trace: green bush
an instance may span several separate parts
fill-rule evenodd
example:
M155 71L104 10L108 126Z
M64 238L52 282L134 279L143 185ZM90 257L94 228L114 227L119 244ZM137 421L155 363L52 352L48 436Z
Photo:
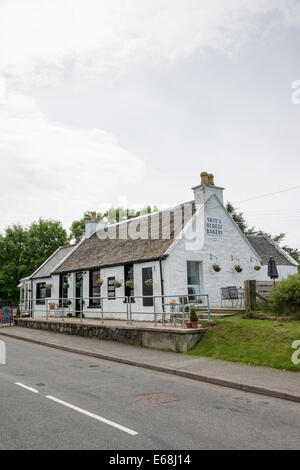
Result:
M194 322L198 321L198 317L196 312L194 308L192 307L190 310L190 322Z
M274 288L272 289L269 301L269 304L274 313L283 314L287 315L300 312L300 275L299 273L295 275L290 275L285 279L277 282Z

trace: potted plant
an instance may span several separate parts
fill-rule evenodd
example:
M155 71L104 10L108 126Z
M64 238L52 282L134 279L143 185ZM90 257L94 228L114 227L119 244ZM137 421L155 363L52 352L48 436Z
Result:
M221 267L217 264L213 264L212 267L213 268L215 272L219 272L221 269Z
M255 265L254 268L254 270L259 271L261 268L261 266L257 265Z
M242 269L240 265L235 265L234 268L238 273L242 272L243 269Z
M104 280L103 279L99 277L96 282L97 282L97 283L100 287L104 282Z
M154 285L153 284L153 280L151 279L146 279L145 281L145 285L150 286Z
M116 280L114 282L114 287L116 288L120 288L122 285L122 281Z
M80 288L82 284L80 281L78 282L76 282L76 288Z
M71 305L72 301L68 299L64 299L64 304L68 306Z
M199 325L198 317L195 308L192 307L190 310L190 316L191 328L198 328L198 323Z
M125 283L126 286L130 288L133 288L133 280L132 279L128 279Z
M20 318L20 309L18 304L16 311L16 316L15 314L16 318Z

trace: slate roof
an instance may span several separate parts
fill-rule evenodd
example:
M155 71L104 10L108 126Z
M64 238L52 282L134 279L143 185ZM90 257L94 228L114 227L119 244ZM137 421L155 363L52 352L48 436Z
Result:
M268 264L269 258L272 257L274 258L277 265L285 265L294 266L294 264L289 260L288 256L285 256L284 252L282 253L277 244L270 240L264 236L252 235L248 235L247 238L261 259L264 264Z
M69 255L73 249L74 249L75 245L72 245L68 246L60 247L54 254L50 256L46 262L31 276L31 279L41 278L45 277L49 277L53 271L58 265L59 263L65 259L65 257Z
M100 267L121 265L127 263L159 259L163 257L166 251L172 243L179 232L191 217L195 210L195 203L187 203L178 206L171 211L162 211L133 219L113 225L109 226L109 231L115 230L115 239L110 238L100 239L97 233L84 240L68 258L55 271L55 273L60 273ZM135 226L140 232L140 238L130 238L122 239L122 230L126 229L135 233ZM183 207L189 204L192 209L183 215ZM151 225L153 235L153 224L157 229L155 231L156 239L151 238ZM170 212L170 223L166 214ZM166 238L166 233L169 233L169 238ZM180 217L173 216L180 213Z

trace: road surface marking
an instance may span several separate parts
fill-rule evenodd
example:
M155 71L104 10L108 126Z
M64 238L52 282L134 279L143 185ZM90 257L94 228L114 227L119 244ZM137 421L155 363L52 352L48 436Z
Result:
M18 382L15 383L15 384L21 387L34 393L39 393L39 391L31 387L30 387Z
M102 417L85 410L78 407L69 403L56 398L52 396L47 395L46 398L79 412L97 420L105 423L110 425L131 435L136 435L139 433L130 429L119 424Z

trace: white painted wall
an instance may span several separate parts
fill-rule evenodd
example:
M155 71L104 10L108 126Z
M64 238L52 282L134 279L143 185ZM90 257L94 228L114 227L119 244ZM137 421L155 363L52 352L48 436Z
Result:
M260 263L255 251L242 234L222 204L221 188L217 188L217 195L206 199L207 194L203 194L202 188L197 187L195 193L199 192L198 196L205 199L205 204L198 207L196 216L190 221L181 237L174 242L168 251L168 257L162 261L162 270L164 285L165 302L168 303L172 299L178 300L179 295L187 294L187 261L200 261L201 294L209 294L211 307L220 307L220 287L231 286L244 287L244 279L269 280L267 273L267 266L262 266L261 271L255 271L254 266ZM101 295L104 299L104 318L126 318L126 303L124 303L125 288L124 281L124 265L100 269L100 277L105 280L101 288ZM153 307L144 307L142 301L142 268L147 267L152 267L153 273L153 294L161 296L160 266L158 261L134 264L134 287L135 301L132 305L133 320L152 320ZM83 297L85 301L83 312L86 317L93 318L101 318L101 309L89 307L89 273L87 270L83 276ZM36 297L36 282L52 283L52 300L59 298L59 275L52 275L51 278L45 278L33 281L33 297ZM222 224L222 235L207 235L206 230L207 217L220 219ZM116 289L116 296L121 298L107 300L107 277L113 277L122 282L122 286ZM69 285L68 298L73 301L69 311L75 310L76 280L75 272L69 276ZM288 275L297 273L297 266L277 266L280 280ZM47 308L43 305L34 305L35 316L44 316ZM162 312L161 298L156 300L156 312ZM237 273L234 268L234 264L239 264L243 269L242 273ZM219 264L221 268L220 272L215 272L212 267L214 263Z
M165 292L169 294L187 292L187 261L197 261L202 262L202 280L201 293L209 294L211 307L220 307L220 288L228 286L244 287L244 280L270 280L267 276L267 267L261 264L250 244L246 240L217 197L213 196L200 208L195 220L187 229L184 237L174 244L165 263ZM223 234L217 236L207 235L205 228L206 217L221 219L223 227ZM279 266L278 270L281 278L297 272L297 267L291 266ZM221 268L221 272L215 272L212 267L214 263L219 264ZM240 273L236 272L234 267L238 263L244 270ZM258 264L262 266L261 270L256 272L253 267ZM194 242L190 241L194 233ZM195 227L197 236L195 239Z

